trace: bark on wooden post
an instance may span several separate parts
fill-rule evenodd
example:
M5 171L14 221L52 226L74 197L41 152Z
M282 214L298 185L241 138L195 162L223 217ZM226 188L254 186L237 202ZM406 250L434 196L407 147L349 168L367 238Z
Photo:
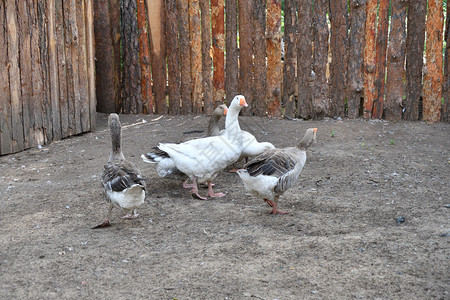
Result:
M137 4L135 0L124 0L121 2L122 46L123 59L122 84L122 94L123 100L122 113L138 113L138 107L141 102L140 98L141 94L141 88L140 84L141 72L139 62L139 49L136 12L137 12Z
M167 61L168 69L169 105L168 114L176 115L180 114L181 81L180 64L180 56L178 36L179 35L178 20L179 13L178 12L176 0L167 0L165 4L166 28L165 32L167 37L172 37L166 39Z
M376 43L376 77L375 81L376 93L376 97L374 100L373 113L371 117L381 119L383 114L384 99L384 95L386 59L386 54L388 34L388 22L389 0L380 0L379 4L378 21Z
M261 116L266 115L266 111L267 83L266 51L266 6L265 1L254 1L253 3L254 7L252 11L253 13L253 32L254 66L254 75L252 88L253 102L252 114Z
M116 107L115 111L119 113L122 106L121 88L122 84L121 71L122 62L121 55L121 37L120 14L120 1L116 0L110 0L110 20L111 32L113 47L113 66L114 70L113 74L114 86L114 92Z
M364 115L363 113L364 118L371 118L373 110L373 103L376 97L376 89L375 85L376 73L376 29L377 7L377 0L368 0L366 10L365 42L364 55Z
M212 45L213 49L213 58L214 72L213 76L214 96L214 102L216 106L223 103L225 92L225 82L224 59L225 42L224 19L224 0L211 0Z
M284 116L290 118L295 118L296 110L295 96L296 84L295 76L296 70L296 36L297 28L296 7L297 9L296 0L285 0L284 5L285 26L284 31L284 51L283 82L283 97L282 97L284 108Z
M446 22L445 35L444 37L446 42L445 57L444 70L443 91L443 95L444 101L441 114L441 122L450 122L449 100L450 96L449 92L450 84L450 75L449 77L450 71L449 55L450 41L449 34L450 26L449 21L450 23L450 14L447 12Z
M422 79L423 57L425 33L425 23L427 0L417 0L415 1L409 1L408 10L407 34L406 49L406 96L404 118L410 121L416 121L419 117L419 106L422 90Z
M200 13L199 0L189 0L189 33L191 49L191 67L192 89L192 93L193 111L196 115L202 113L202 75L201 42L201 26Z
M23 149L24 138L23 125L21 117L22 111L20 79L19 58L19 46L18 25L16 7L14 0L6 0L6 17L7 41L7 45L4 49L8 51L8 63L7 68L9 77L9 85L11 101L11 113L10 118L11 122L12 142L12 150L14 153Z
M145 0L137 0L137 15L138 29L139 37L138 35L139 47L139 58L141 73L141 79L140 83L141 87L141 97L142 105L141 112L145 114L153 114L153 98L152 94L151 71L151 65L149 49L148 26L147 28L146 15L147 17L146 11Z
M239 94L244 95L249 106L241 111L243 115L250 115L253 105L252 89L253 75L252 67L253 69L252 58L253 54L252 45L253 30L252 19L253 0L246 1L239 1L239 90ZM234 94L231 99L235 96Z
M281 115L281 81L282 77L281 54L281 0L268 0L267 5L267 80L268 84L267 107L268 114L271 116L280 117Z
M177 6L180 20L179 29L180 47L181 87L182 114L187 114L192 112L192 100L191 96L192 90L191 69L190 64L190 53L189 30L189 15L188 2L184 0L177 0Z
M402 105L404 89L403 78L404 80L404 67L406 43L406 12L407 2L402 0L392 0L391 9L391 27L388 46L387 57L386 99L384 113L386 120L393 121L399 121L402 117Z
M348 110L348 118L356 118L360 115L361 103L363 100L364 95L363 91L364 85L364 42L365 34L364 30L365 26L366 8L366 0L350 0L350 15L351 19L350 24L349 53L348 76L348 86L347 84L348 92L347 104Z
M226 8L226 66L225 89L227 106L229 105L234 97L238 91L238 78L239 74L238 63L237 32L237 0L228 0L225 2Z
M330 68L330 93L331 107L330 116L339 116L343 117L345 112L345 107L347 75L348 53L348 15L347 0L336 0L330 2L330 10L331 32L330 45L332 57L332 62Z
M426 52L426 70L423 81L423 120L433 123L440 121L442 89L443 76L442 71L442 55L443 19L443 0L428 0L428 10L426 28L426 43L427 47Z
M166 83L166 69L164 29L164 0L146 0L150 35L151 39L151 48L153 87L153 92L155 95L155 112L158 114L162 114L167 113L167 109L165 93Z
M211 71L212 69L212 56L211 37L210 30L211 26L210 17L211 17L210 12L209 0L200 0L201 16L201 26L202 44L201 48L202 58L202 79L203 99L203 103L204 113L208 114L212 113L214 109L213 88L213 79Z
M314 15L313 19L314 27L314 61L313 66L315 75L313 95L313 117L316 119L323 119L327 113L329 108L328 97L328 87L326 74L328 55L328 40L329 34L326 16L329 0L316 0L314 3Z
M298 0L298 17L297 49L297 74L298 94L297 98L298 104L298 112L296 115L304 119L308 119L313 117L312 112L312 96L311 83L312 61L312 5L310 0Z
M6 51L0 56L0 90L2 91L0 94L0 154L7 154L12 153L13 149L12 142L11 113L10 93L9 80L8 67L8 63L9 59ZM0 49L7 49L8 45L8 37L6 34L6 30L0 30ZM3 28L7 28L6 10L1 6L0 13L0 24Z

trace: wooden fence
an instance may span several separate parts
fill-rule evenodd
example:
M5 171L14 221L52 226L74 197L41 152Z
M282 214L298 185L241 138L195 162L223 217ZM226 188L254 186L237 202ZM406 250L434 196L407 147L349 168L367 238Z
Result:
M266 0L120 0L96 0L95 6L96 51L98 110L105 112L176 114L199 113L210 113L217 104L230 101L236 93L245 95L251 107L243 112L249 114L321 119L326 116L355 117L437 121L448 121L448 71L447 54L443 63L443 39L444 21L442 0L417 0L413 1L395 0Z
M48 143L48 142L95 129L96 106L95 93L93 17L93 0L1 0L0 5L0 87L0 155L17 152L27 148Z

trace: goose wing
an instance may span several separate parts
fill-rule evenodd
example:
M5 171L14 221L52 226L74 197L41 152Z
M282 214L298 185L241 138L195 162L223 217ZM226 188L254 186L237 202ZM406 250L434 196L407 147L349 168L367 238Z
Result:
M275 188L275 192L283 192L290 188L297 180L300 174L306 160L306 153L294 147L289 147L289 148L269 150L253 159L244 166L247 170L250 176L255 177L259 175L264 175L278 178L278 183Z
M102 181L105 191L108 190L116 192L120 192L136 184L141 185L145 190L145 183L144 179L140 176L139 172L135 164L127 161L118 161L109 163L104 166L104 170L102 176Z

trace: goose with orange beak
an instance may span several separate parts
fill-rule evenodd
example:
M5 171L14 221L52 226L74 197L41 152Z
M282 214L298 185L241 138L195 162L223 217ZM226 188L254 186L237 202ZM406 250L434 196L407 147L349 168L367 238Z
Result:
M296 183L300 175L306 161L306 150L312 145L316 138L317 128L308 128L298 147L289 147L281 149L272 149L266 151L245 164L243 169L238 170L237 173L242 180L247 191L261 198L272 207L270 214L285 214L289 212L278 211L278 200L280 196Z
M192 196L198 199L205 200L208 198L198 195L197 183L208 183L208 197L222 197L227 194L221 193L215 193L211 182L217 175L221 171L231 164L237 161L241 155L243 148L243 135L239 125L238 117L241 109L248 106L243 95L236 95L232 101L226 115L225 124L225 131L222 135L196 139L181 143L160 143L157 148L167 154L177 169L188 176L192 180L191 191Z

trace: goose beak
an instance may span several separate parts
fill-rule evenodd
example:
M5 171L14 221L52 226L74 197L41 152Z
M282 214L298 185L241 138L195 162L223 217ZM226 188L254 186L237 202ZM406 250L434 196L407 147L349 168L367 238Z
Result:
M313 129L315 134L316 132L317 134L318 129L316 128Z
M248 107L246 106L248 106L247 102L246 102L244 97L242 96L240 99L240 106Z
M226 107L224 110L224 114L226 117L228 110Z

